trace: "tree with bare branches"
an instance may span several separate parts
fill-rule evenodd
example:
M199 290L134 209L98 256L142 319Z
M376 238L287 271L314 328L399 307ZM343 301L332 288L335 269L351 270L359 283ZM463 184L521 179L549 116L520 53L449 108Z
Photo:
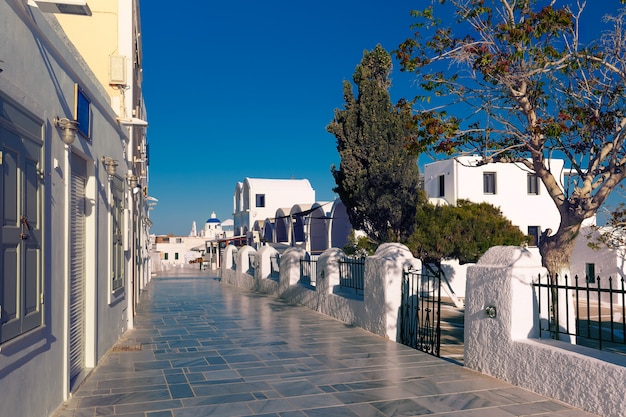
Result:
M553 275L567 273L574 242L584 220L595 215L607 198L626 176L626 13L618 9L619 0L605 0L615 4L612 13L604 18L604 30L591 41L581 39L581 26L600 24L583 20L584 1L570 7L571 1L549 0L436 0L424 9L411 12L415 18L414 35L401 44L395 54L404 70L414 72L424 93L414 99L414 133L408 145L414 152L435 151L452 155L479 154L484 162L509 162L522 164L541 179L560 214L560 225L557 231L546 230L539 245L544 265ZM565 176L551 169L550 158L564 158L571 171ZM457 16L450 24L439 17Z

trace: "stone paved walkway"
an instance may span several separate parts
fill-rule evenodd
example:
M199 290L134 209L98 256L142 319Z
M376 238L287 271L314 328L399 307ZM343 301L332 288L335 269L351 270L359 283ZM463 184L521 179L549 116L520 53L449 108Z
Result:
M56 417L116 416L133 417L269 416L274 417L362 416L377 417L430 415L436 416L493 417L532 416L583 417L592 415L569 406L472 371L455 364L406 347L302 307L290 305L278 299L248 292L220 283L218 279L199 271L177 271L154 278L142 296L134 328L103 359L70 400L57 412Z

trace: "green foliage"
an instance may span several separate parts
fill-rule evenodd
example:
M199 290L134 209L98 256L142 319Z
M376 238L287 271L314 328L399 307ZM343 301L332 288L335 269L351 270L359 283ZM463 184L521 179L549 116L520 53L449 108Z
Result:
M491 246L506 245L522 245L528 243L529 239L503 215L499 209L487 203L475 203L465 200L459 200L457 206L436 206L424 201L419 204L416 216L417 228L406 244L416 257L430 263L439 261L443 259L458 259L461 263L476 262Z
M391 57L379 44L374 50L364 52L361 63L357 66L353 78L359 94L355 98L350 82L344 82L345 108L335 110L334 118L326 129L336 137L338 151L341 158L339 169L332 165L331 170L337 186L334 190L345 205L352 227L362 230L371 238L379 242L391 240L401 241L411 234L413 229L419 179L419 173L415 157L406 152L404 145L410 129L410 107L405 102L395 107L391 102L388 90L390 86L389 76L392 68Z
M343 248L343 250L346 255L364 257L369 256L374 254L379 245L378 243L373 241L366 236L360 236L357 238L353 229L348 237L346 245Z

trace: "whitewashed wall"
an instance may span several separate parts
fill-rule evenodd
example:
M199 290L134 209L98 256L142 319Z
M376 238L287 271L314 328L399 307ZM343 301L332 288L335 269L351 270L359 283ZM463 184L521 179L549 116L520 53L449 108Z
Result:
M535 318L537 314L537 299L531 285L537 275L545 272L538 258L525 249L516 247L493 247L483 256L476 265L468 268L465 319L465 366L552 398L558 399L585 410L606 417L621 417L626 415L626 403L623 398L626 391L626 361L625 357L550 339L536 339L539 333ZM487 307L495 307L495 318L487 314Z

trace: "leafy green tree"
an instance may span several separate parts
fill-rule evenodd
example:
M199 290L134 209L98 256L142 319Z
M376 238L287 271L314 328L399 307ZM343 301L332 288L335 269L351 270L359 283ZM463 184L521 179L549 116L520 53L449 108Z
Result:
M331 170L337 186L334 190L345 205L353 228L362 230L371 238L378 242L392 240L401 241L410 235L414 226L419 176L419 172L415 157L406 152L404 145L409 133L411 117L410 107L404 106L393 106L389 93L392 64L391 55L378 44L374 50L364 52L362 60L356 68L353 79L359 94L354 96L351 83L345 80L343 87L345 103L344 108L335 110L334 118L326 129L336 137L338 151L341 158L339 169L332 165Z
M343 248L344 253L349 256L364 257L369 256L374 254L379 245L377 242L372 241L369 237L365 236L357 236L353 229L348 237L346 245Z
M416 217L417 228L406 244L415 256L427 263L437 262L443 259L458 259L460 263L475 262L492 246L503 245L522 245L528 242L529 238L525 235L505 217L499 209L488 203L474 203L467 200L459 200L456 206L440 205L434 205L422 200L418 206Z
M416 130L409 147L418 152L429 150L450 155L477 154L483 156L483 162L516 162L524 165L541 179L560 214L560 224L557 231L547 230L539 243L543 263L552 275L567 273L575 239L584 220L593 216L620 182L626 177L626 58L625 13L618 11L618 0L612 0L616 12L604 19L604 28L598 29L599 21L583 21L581 12L585 2L580 2L573 10L569 5L576 2L561 0L445 0L431 3L425 9L412 12L415 19L414 36L403 42L395 52L403 70L414 72L424 92L415 99L414 122ZM562 183L561 173L551 170L550 156L564 158L572 172ZM580 28L585 27L597 37L587 44L583 43Z

